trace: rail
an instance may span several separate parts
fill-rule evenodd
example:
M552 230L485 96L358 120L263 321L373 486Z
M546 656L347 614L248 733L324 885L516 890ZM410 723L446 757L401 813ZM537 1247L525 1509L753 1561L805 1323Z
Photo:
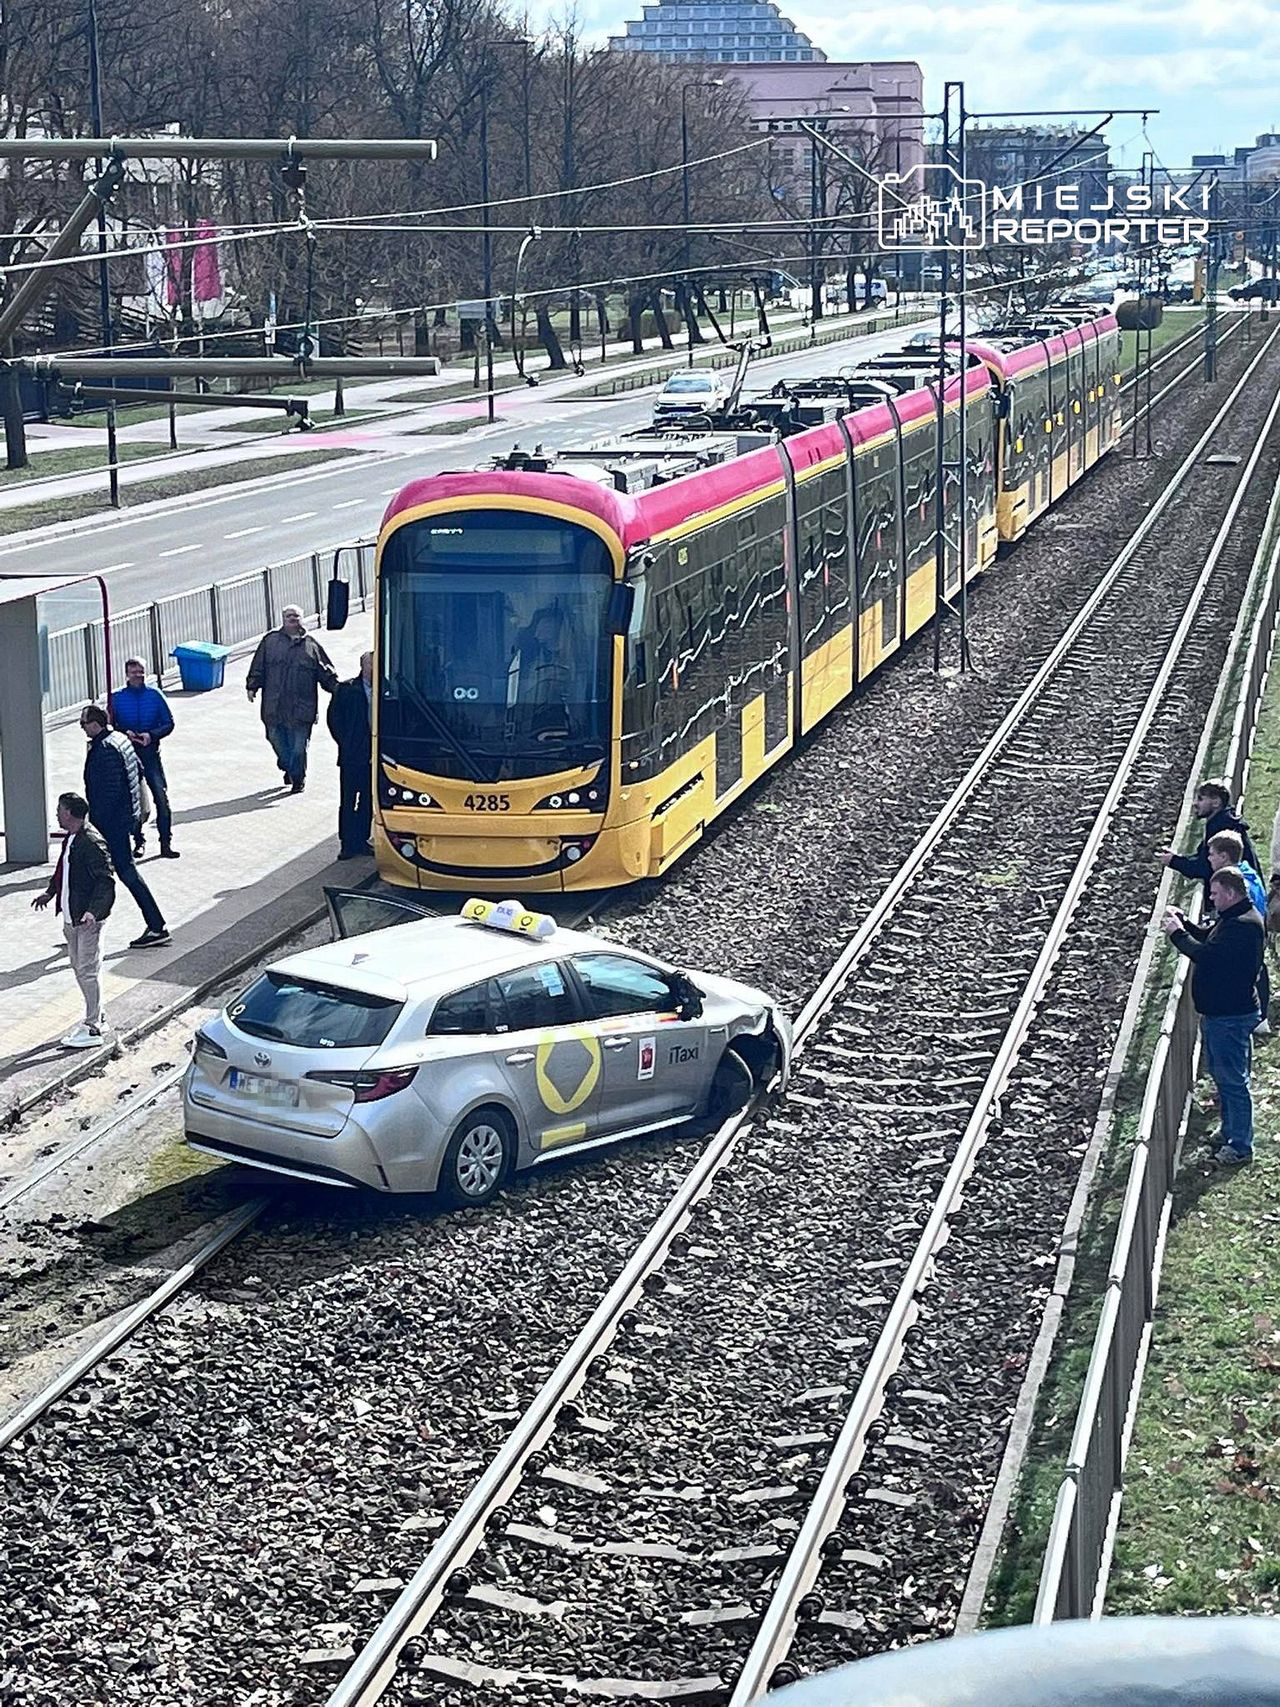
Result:
M1080 893L1084 888L1132 767L1213 578L1220 545L1238 505L1233 501L1169 643L1078 859L1060 907L993 1061L875 1345L866 1355L864 1376L782 1571L740 1672L729 1687L731 1707L747 1707L775 1681L848 1494L849 1478L857 1469L927 1284L1015 1060L1024 1044ZM720 1128L380 1622L326 1701L328 1707L373 1707L388 1692L406 1645L421 1635L451 1594L465 1593L466 1569L492 1520L521 1481L529 1460L551 1437L562 1409L580 1393L590 1368L604 1350L730 1160L750 1116L743 1112ZM1029 719L1112 588L1121 583L1140 548L1188 478L1262 355L1236 385L1161 495L816 988L794 1023L797 1056L815 1040L857 966L899 913L916 880L929 874L941 841L990 781L992 766L1030 724ZM1248 487L1250 468L1241 477L1239 493Z
M365 610L373 593L373 541L348 542L326 552L312 553L171 596L110 618L110 659L102 617L48 634L41 661L45 716L94 700L123 685L123 659L136 656L146 662L149 674L162 682L177 675L172 656L174 646L195 640L212 641L236 650L277 625L283 604L298 604L308 620L315 620L325 607L324 585L335 566L350 580L353 608Z
M1196 1074L1199 1030L1190 992L1190 964L1178 959L1147 1076L1132 1160L1116 1231L1094 1343L1044 1555L1034 1616L1035 1623L1100 1615L1123 1492L1124 1467L1152 1330L1175 1174ZM1280 489L1276 491L1255 563L1263 581L1252 626L1245 604L1222 675L1223 689L1232 676L1246 632L1249 637L1222 774L1229 778L1234 798L1243 795L1252 743L1280 616ZM1212 712L1195 772L1204 774L1216 717ZM1164 883L1155 907L1162 910L1170 884Z

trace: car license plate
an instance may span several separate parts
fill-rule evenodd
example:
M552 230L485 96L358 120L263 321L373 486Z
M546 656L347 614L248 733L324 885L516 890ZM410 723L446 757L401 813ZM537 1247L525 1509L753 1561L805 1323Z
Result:
M297 1107L299 1099L298 1086L265 1076L243 1072L238 1069L232 1069L230 1075L230 1088L240 1094L254 1097L265 1103L277 1106Z

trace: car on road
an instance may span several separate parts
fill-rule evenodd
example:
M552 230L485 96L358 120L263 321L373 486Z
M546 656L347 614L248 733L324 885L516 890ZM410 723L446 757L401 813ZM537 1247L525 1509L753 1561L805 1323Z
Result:
M1191 302L1194 298L1194 280L1187 278L1168 279L1164 289L1164 299L1170 302Z
M1270 278L1261 278L1232 287L1228 292L1230 299L1237 301L1260 300L1266 302L1280 301L1280 279Z
M473 899L455 916L410 919L286 957L266 971L197 1032L182 1089L186 1143L200 1151L303 1181L386 1192L439 1192L456 1206L488 1203L509 1175L561 1156L646 1133L720 1122L777 1078L785 1085L791 1060L791 1027L775 1000L759 990L707 972L686 973L635 949L556 924L516 903Z
M724 406L728 399L729 385L725 378L716 372L684 371L672 375L659 391L654 404L653 425L657 427L691 417L710 414Z

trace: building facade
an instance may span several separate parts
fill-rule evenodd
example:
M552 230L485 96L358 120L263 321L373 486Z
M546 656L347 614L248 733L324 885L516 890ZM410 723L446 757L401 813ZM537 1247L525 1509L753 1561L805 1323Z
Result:
M1025 206L1033 210L1040 201L1049 209L1057 186L1078 188L1080 208L1103 205L1112 175L1108 147L1104 139L1072 125L974 126L966 133L966 175L1006 190L1021 186Z
M643 6L641 19L627 21L624 35L610 37L610 49L652 53L670 62L793 64L822 62L827 57L769 0L659 0Z

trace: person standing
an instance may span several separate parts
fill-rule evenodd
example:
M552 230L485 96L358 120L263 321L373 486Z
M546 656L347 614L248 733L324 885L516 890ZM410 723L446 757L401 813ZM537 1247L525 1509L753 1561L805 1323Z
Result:
M250 703L262 692L261 714L268 741L274 750L279 768L293 794L301 793L305 786L308 744L318 715L318 687L332 694L337 684L337 675L324 649L305 629L300 608L293 604L282 608L280 628L264 635L257 646L245 684Z
M88 803L82 796L69 792L58 797L57 820L64 833L63 844L48 888L32 900L32 907L40 911L52 901L62 918L71 966L85 1003L85 1020L61 1039L64 1048L92 1048L102 1043L108 1031L101 999L102 928L114 905L115 889L107 847L100 834L87 823Z
M1232 865L1239 869L1244 880L1250 904L1265 921L1267 910L1267 895L1259 872L1244 859L1242 839L1237 831L1220 831L1209 838L1207 850L1208 861L1213 873ZM1254 1042L1270 1037L1271 1031L1269 1024L1270 984L1264 951L1263 961L1258 974L1257 997L1260 1020L1253 1034Z
M1232 808L1230 787L1221 779L1204 779L1197 786L1194 804L1195 816L1205 824L1202 838L1194 855L1179 855L1172 849L1164 849L1157 855L1162 863L1190 879L1198 879L1204 883L1206 903L1212 872L1208 858L1208 843L1212 836L1224 830L1231 830L1240 835L1245 860L1256 870L1262 870L1249 836L1248 825Z
M1200 1020L1206 1065L1217 1086L1221 1110L1221 1143L1213 1158L1222 1167L1238 1166L1253 1160L1253 1116L1251 1092L1252 1034L1258 1022L1256 989L1263 951L1264 929L1261 918L1249 900L1245 879L1237 868L1225 867L1210 876L1210 896L1216 915L1213 924L1190 924L1178 908L1168 908L1161 925L1177 950L1193 961L1191 996Z
M338 827L341 861L371 854L372 802L372 651L361 655L359 674L351 680L340 682L332 694L327 716L328 729L337 744L340 787Z
M117 877L133 897L143 915L145 931L129 944L133 949L166 945L171 939L163 917L150 890L136 869L131 850L133 838L139 826L141 770L132 745L123 733L109 732L107 713L98 706L86 706L79 721L89 743L84 774L86 800L91 821L103 838Z
M113 695L111 706L112 723L132 744L146 785L150 790L155 806L161 857L175 859L181 856L172 845L172 818L166 778L159 746L174 731L174 720L167 700L161 690L145 685L145 666L139 659L131 658L125 664L126 686ZM140 857L145 848L140 824L133 847L134 858Z

